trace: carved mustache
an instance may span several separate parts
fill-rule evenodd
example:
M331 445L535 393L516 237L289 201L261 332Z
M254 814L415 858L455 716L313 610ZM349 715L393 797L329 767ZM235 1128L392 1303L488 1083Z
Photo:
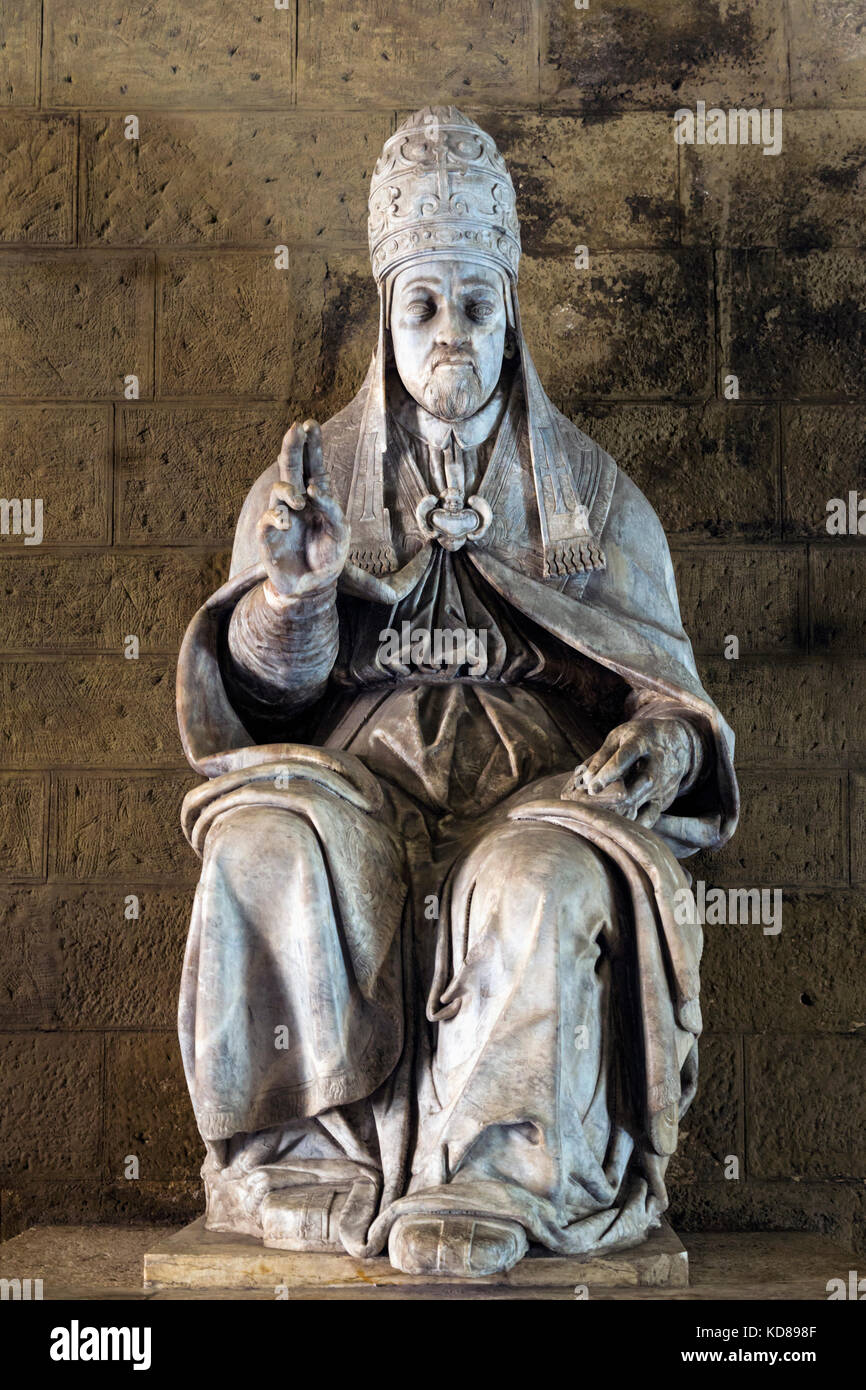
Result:
M480 375L474 357L470 354L444 350L434 354L431 358L426 369L426 375L428 380L440 365L458 366L467 367L472 371L476 378L480 381Z

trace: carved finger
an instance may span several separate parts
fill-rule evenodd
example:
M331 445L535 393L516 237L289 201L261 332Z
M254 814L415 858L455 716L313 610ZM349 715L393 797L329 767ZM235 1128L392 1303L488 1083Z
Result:
M588 784L588 789L591 795L601 790L610 783L622 778L629 768L644 755L644 741L636 736L629 736L624 739L618 748L603 766L591 775Z
M292 513L288 505L280 503L264 512L259 520L257 529L260 537L266 538L268 533L273 530L284 533L291 528L292 520Z
M631 810L638 811L646 801L650 793L657 789L655 779L651 773L645 772L638 776L632 786L628 790L617 807L618 810Z
M289 505L295 510L302 510L306 501L304 490L303 468L305 436L304 428L295 422L284 436L278 461L280 480L288 486L290 499Z
M577 770L581 774L584 785L588 786L597 773L607 762L620 746L620 740L621 736L618 730L613 730L605 739L601 747Z
M318 485L323 492L328 492L329 484L324 465L321 427L315 420L309 419L304 422L303 428L306 440L305 459L305 480L308 486L314 483Z

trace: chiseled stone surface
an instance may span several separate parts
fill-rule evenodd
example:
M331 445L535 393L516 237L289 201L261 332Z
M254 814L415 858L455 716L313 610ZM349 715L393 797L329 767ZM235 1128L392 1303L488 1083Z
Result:
M431 0L410 9L400 0L379 0L374 7L355 0L299 0L298 99L302 105L350 105L367 102L380 107L408 105L414 109L428 102L446 102L525 103L538 98L536 9L530 0Z
M547 37L543 92L559 102L601 112L613 106L669 107L691 105L700 98L711 104L779 105L787 98L784 11L771 0L714 0L698 5L688 0L593 0L587 10L576 10L572 0L550 0L544 7Z
M647 495L652 497L669 538L693 537L703 541L745 538L765 541L779 537L780 513L778 449L779 435L776 412L769 407L712 401L700 405L611 403L579 404L574 417L579 425L609 451Z
M862 111L803 111L783 109L782 156L765 156L761 145L745 146L682 145L684 232L687 241L720 245L776 247L792 250L864 245L864 213L866 209L866 114Z
M29 397L87 399L123 396L126 375L138 376L140 395L152 393L153 325L153 261L144 254L115 252L109 259L76 252L20 251L0 251L0 315L5 326L0 345L0 394Z
M386 115L269 112L147 113L138 143L125 140L123 113L82 115L80 215L82 242L109 245L289 244L321 240L363 247L365 232L364 208L369 171L391 123ZM323 214L326 202L333 210L326 219Z
M68 244L74 239L73 206L76 136L74 117L41 113L8 113L0 115L0 243L22 242Z
M142 770L178 766L176 721L174 713L174 662L164 657L141 657L138 662L128 661L120 654L113 656L11 659L0 660L0 732L6 744L5 762L13 768L106 767ZM125 841L119 836L115 846L120 852Z
M44 834L48 809L48 789L44 776L34 772L25 775L2 773L0 777L0 873L17 879L41 878L44 870L43 861Z
M290 59L293 43L293 8L280 9L251 0L236 0L228 10L221 0L201 0L192 11L179 1L157 6L117 6L113 0L96 0L83 7L74 0L46 0L43 73L43 92L47 103L66 107L96 106L134 110L136 106L256 106L290 102Z
M0 495L6 498L25 496L40 497L43 502L43 544L77 547L110 541L110 479L111 407L103 404L79 404L47 405L1 401L0 406ZM25 546L21 537L10 534L2 537L2 549L17 547L19 555L33 554L36 547Z
M757 771L746 768L739 773L743 806L741 824L742 833L737 842L711 856L700 853L688 862L690 874L711 884L790 888L845 888L848 884L847 812L844 775L820 770ZM801 814L804 804L811 809L807 819Z
M671 252L590 252L589 270L576 270L573 255L529 258L521 266L521 311L538 371L564 412L578 410L581 396L626 397L694 397L711 390L709 345L696 327L705 322L712 297L712 269L709 257L699 251Z
M738 376L740 399L835 396L843 400L858 400L866 387L866 325L859 307L866 294L866 258L860 250L813 250L795 254L776 250L738 249L719 253L720 378L732 373Z
M189 774L104 774L61 773L55 781L56 811L60 827L53 841L53 871L58 877L82 880L173 879L188 877L197 864L187 844L169 831L178 814L182 798L194 783ZM120 839L115 832L118 824L125 825L128 833Z

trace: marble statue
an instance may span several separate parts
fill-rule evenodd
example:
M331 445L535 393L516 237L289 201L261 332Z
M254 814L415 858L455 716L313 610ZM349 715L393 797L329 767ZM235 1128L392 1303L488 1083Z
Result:
M521 326L517 287L520 240L513 182L491 137L453 106L419 110L387 140L371 181L368 236L380 307L377 345L361 391L328 423L292 424L277 459L251 489L238 521L230 579L194 616L181 651L177 703L185 755L206 780L183 803L183 829L202 861L182 979L179 1026L186 1077L205 1149L206 1225L288 1249L388 1256L398 1270L460 1279L510 1269L533 1244L563 1256L641 1243L668 1205L664 1173L696 1086L701 932L681 858L726 842L739 814L731 731L701 685L681 622L667 541L650 504L612 458L556 409L540 384Z

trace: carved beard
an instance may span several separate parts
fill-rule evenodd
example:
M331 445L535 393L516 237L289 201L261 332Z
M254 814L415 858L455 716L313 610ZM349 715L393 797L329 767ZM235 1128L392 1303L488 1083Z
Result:
M438 418L450 421L463 419L475 413L482 405L482 383L477 369L474 364L468 363L461 368L435 366L429 371L423 389L423 404L428 411Z

